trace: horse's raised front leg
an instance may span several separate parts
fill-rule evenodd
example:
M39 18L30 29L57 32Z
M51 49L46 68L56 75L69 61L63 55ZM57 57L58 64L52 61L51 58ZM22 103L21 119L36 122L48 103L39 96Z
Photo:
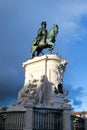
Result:
M49 45L51 45L51 46L48 51L52 54L52 50L54 49L54 43L50 42L49 41Z

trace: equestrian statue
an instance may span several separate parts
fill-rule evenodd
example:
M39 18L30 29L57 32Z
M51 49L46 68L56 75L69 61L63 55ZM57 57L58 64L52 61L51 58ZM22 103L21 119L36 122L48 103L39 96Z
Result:
M48 48L50 49L48 50L51 54L52 52L52 51L54 48L55 43L56 39L55 41L56 36L58 33L58 25L52 25L54 26L50 29L49 33L46 29L46 22L43 21L41 24L41 27L38 31L38 33L36 39L32 42L31 57L31 58L35 58L33 57L40 55L38 54L43 53L42 50Z

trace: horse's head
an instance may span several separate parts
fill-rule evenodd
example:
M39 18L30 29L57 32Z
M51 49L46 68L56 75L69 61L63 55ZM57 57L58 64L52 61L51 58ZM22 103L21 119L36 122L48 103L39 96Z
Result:
M47 36L48 40L50 38L54 39L53 38L57 35L58 31L58 25L53 25L53 26L50 30Z
M59 33L58 32L58 28L59 30L58 25L53 25L53 28L52 28L55 34Z

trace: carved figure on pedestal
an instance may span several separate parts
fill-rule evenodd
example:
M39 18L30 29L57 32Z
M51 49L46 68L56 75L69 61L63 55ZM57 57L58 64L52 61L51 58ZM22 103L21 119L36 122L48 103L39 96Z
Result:
M32 102L35 100L32 100L32 93L33 95L32 90L32 83L34 87L34 84L35 86L36 80L32 78L32 80L28 80L30 81L25 85L24 86L20 91L19 90L18 97L19 103L23 104L27 103L29 99L33 101ZM31 87L31 92L30 90Z
M41 53L43 49L48 48L49 48L50 53L52 53L52 51L54 47L55 39L58 32L58 25L53 25L53 26L49 32L47 34L46 26L46 22L42 22L42 27L39 31L39 33L36 39L33 41L32 46L31 54L31 58L35 57L35 54L37 56ZM37 53L37 54L34 53L38 52Z
M59 77L61 81L60 82L64 81L63 80L63 76L67 62L65 60L61 60L60 64L58 65Z
M53 90L55 94L61 93L62 95L63 93L63 76L65 69L65 67L67 63L65 60L60 60L60 62L57 66L56 64L55 70L53 70L56 74L57 78L54 86L53 85Z
M30 101L35 104L39 104L39 106L42 102L43 95L44 93L47 80L46 76L44 75L43 74L39 80L37 80L32 78L32 80L29 80L29 84L24 86L22 90L20 91L18 95L19 103L25 104L29 101Z
M39 82L37 82L37 87L35 91L35 99L36 99L38 104L41 104L42 102L42 100L45 89L47 81L47 79L45 75L41 76L41 78L39 80Z

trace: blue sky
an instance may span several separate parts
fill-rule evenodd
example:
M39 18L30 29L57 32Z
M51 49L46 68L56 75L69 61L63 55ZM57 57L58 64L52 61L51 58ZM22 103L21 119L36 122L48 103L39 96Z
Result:
M58 24L59 28L59 33L56 40L55 47L53 53L58 53L63 58L67 60L68 62L64 76L64 88L67 88L69 91L69 97L71 100L72 105L74 109L74 111L80 111L87 110L87 1L85 0L51 0L43 0L45 1L37 0L0 0L0 106L10 106L12 103L17 101L17 95L19 90L23 87L24 79L24 71L21 64L30 58L31 43L35 38L37 33L38 27L39 29L41 21L46 21L47 23L47 31L48 29L49 31L53 24Z

